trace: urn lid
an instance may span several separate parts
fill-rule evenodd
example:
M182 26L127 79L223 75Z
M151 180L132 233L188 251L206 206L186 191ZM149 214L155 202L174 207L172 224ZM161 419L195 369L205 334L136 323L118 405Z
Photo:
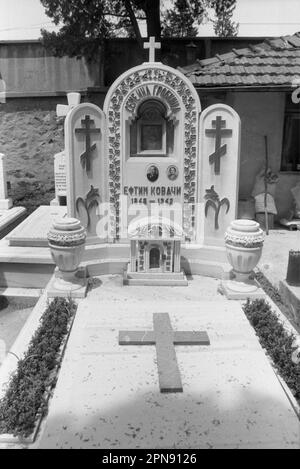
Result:
M260 231L260 224L252 220L243 219L239 219L231 222L230 226L232 230L237 231L243 232L252 233Z
M79 230L81 227L82 229L80 221L75 218L71 218L67 217L65 218L59 218L55 220L53 224L53 228L59 231L74 231Z

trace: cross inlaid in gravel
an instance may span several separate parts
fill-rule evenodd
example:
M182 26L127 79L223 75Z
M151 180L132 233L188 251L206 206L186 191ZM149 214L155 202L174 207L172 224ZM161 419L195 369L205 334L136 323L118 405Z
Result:
M206 332L188 331L174 331L172 327L168 313L154 313L153 318L154 331L119 331L119 345L155 345L156 349L160 391L163 393L183 392L183 390L180 373L178 366L175 349L174 345L186 345L184 346L201 345L206 346L210 345L210 341Z

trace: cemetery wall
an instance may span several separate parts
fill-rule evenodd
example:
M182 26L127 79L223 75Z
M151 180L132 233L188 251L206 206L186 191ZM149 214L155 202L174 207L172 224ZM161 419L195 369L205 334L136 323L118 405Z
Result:
M95 86L109 86L121 74L128 69L145 61L145 52L141 50L134 39L119 38L106 41L95 62L91 64L82 59L64 57L60 58L53 57L50 52L45 50L40 41L0 41L0 73L6 82L8 95L19 96L23 94L55 93L61 91L65 92L72 90L77 91ZM162 55L164 63L173 67L184 66L194 62L197 58L201 59L213 56L218 53L228 52L233 48L241 48L251 44L262 42L263 38L192 38L193 46L189 48L191 38L179 39L168 38L162 40Z

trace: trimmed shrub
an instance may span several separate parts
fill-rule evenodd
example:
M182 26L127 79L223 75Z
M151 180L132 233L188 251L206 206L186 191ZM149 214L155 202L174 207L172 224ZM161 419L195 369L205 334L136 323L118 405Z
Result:
M263 299L251 301L249 299L243 307L245 313L249 321L254 328L261 344L271 358L277 370L289 387L300 404L300 364L297 364L292 361L292 355L295 350L292 345L295 339L294 335L287 332L280 322L268 303Z
M46 392L55 385L57 372L61 357L59 352L64 339L68 332L68 326L76 310L76 304L71 300L66 300L62 298L56 298L47 308L40 321L41 322L30 343L27 351L22 360L19 360L16 372L12 376L8 384L4 398L0 402L0 432L22 437L27 438L34 430L38 418L46 413L47 407L47 397Z

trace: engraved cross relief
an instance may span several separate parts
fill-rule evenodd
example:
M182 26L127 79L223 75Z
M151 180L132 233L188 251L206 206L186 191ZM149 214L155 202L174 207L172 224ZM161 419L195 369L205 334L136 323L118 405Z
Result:
M156 345L157 364L160 390L162 393L183 392L183 390L180 373L178 366L175 349L174 345L184 345L188 346L197 345L207 346L211 344L207 332L189 331L174 331L172 327L168 313L154 313L153 318L154 331L119 331L119 345Z
M155 36L154 38L153 36L149 38L149 42L144 43L144 49L149 49L149 62L155 62L155 53L156 49L161 49L161 43L159 42L155 42Z
M205 129L206 136L210 137L215 138L215 152L209 156L209 160L210 164L214 164L215 174L220 174L220 169L221 163L220 161L221 157L225 156L227 152L227 144L221 145L222 139L224 137L228 137L232 136L232 129L226 129L226 122L220 115L215 118L217 119L212 121L212 129Z
M84 134L86 141L86 149L84 153L80 157L83 168L85 168L87 173L91 170L91 160L93 151L96 149L96 144L91 145L91 138L92 134L101 134L101 129L91 127L95 122L91 119L89 115L87 115L84 120L81 121L83 128L75 129L75 134Z

